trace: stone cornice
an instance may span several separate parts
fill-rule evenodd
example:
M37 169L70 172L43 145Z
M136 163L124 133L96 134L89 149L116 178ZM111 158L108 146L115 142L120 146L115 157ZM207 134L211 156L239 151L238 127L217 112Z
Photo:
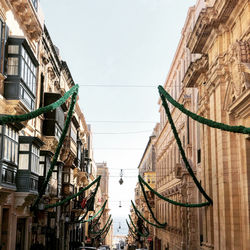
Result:
M16 19L17 18L27 34L31 40L35 40L36 41L40 40L43 31L43 27L39 19L37 12L34 7L30 0L8 0L10 6L15 14Z
M202 57L194 62L191 63L184 77L183 82L186 88L187 87L197 87L197 80L201 74L206 72L208 69L208 59L207 55L203 55Z
M213 29L218 28L221 23L226 23L231 13L235 7L239 0L222 0L220 1L216 0L214 6L205 8L201 11L196 23L187 43L187 47L190 49L191 53L204 53L204 47L207 42L207 40L211 33Z

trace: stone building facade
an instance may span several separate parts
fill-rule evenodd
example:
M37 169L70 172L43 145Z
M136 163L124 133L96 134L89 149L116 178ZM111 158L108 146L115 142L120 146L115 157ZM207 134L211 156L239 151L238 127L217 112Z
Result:
M97 173L93 171L92 161L91 134L79 105L77 101L71 122L59 157L48 186L37 210L31 211L31 206L34 202L50 167L50 163L61 135L71 100L67 100L64 104L52 112L43 114L36 118L25 122L0 126L0 248L6 250L16 249L21 250L27 250L38 243L49 249L72 249L86 240L88 223L74 223L83 213L81 202L83 198L88 196L90 190L62 206L55 208L44 209L45 205L56 203L68 196L76 193L95 179ZM0 86L0 114L17 115L26 113L53 103L65 94L75 83L66 62L61 59L59 50L53 43L47 29L44 25L43 16L38 0L0 0L0 33L1 37ZM86 218L95 212L91 211Z
M250 70L249 66L250 60L250 1L213 0L215 1L200 1L201 8L196 10L194 27L190 31L187 42L187 46L193 55L199 54L201 58L191 63L183 80L185 87L198 89L197 113L206 118L231 125L242 125L250 128L250 87L249 83ZM199 217L199 234L202 235L201 249L249 249L250 220L249 215L249 178L250 160L249 156L250 142L249 135L236 134L215 129L200 124L200 143L201 157L199 165L199 170L201 182L213 201L213 206L201 209Z
M157 219L162 222L168 222L165 229L154 229L154 249L158 250L167 249L205 249L249 249L249 233L250 229L249 208L249 190L250 142L249 135L245 135L226 132L200 124L182 113L170 104L170 110L188 160L196 176L208 195L213 201L213 205L201 208L188 208L175 206L155 197L155 211ZM164 87L176 101L183 104L185 108L206 118L231 125L242 125L250 128L250 90L249 80L250 72L249 68L250 60L250 32L250 3L246 0L197 0L196 4L189 9L180 40L167 77ZM206 201L199 192L183 163L172 131L164 110L161 100L159 100L160 124L155 127L156 135L155 147L156 153L156 190L165 197L183 203L201 203ZM143 209L139 185L137 184L135 197L136 205Z
M103 227L107 221L109 217L110 208L109 207L109 201L108 203L109 197L109 170L106 162L101 162L103 163L96 163L97 167L97 173L98 177L100 174L102 177L100 185L101 197L100 197L102 202L106 202L104 201L107 200L105 211L104 211L101 223L101 227ZM113 238L113 225L111 225L111 227L105 239L104 240L103 244L106 245L112 246Z

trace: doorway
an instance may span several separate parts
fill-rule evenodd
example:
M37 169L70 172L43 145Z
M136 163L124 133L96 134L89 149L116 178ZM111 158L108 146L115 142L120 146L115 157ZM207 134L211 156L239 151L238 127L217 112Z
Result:
M2 217L1 234L1 246L0 244L2 250L7 250L8 244L9 227L9 209L7 208L3 208L2 213Z
M24 250L25 244L25 240L26 224L26 218L18 218L17 220L17 224L16 241L16 250Z

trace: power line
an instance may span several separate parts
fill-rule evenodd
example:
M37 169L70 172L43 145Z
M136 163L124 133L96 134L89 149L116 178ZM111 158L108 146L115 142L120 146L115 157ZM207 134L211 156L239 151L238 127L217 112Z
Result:
M112 87L119 88L157 88L157 86L155 85L133 85L117 84L79 84L79 86L92 87L103 87L114 88Z
M132 150L142 150L145 148L94 148L94 150L129 150L127 151Z
M96 121L87 121L87 123L158 123L155 121L113 121L115 120L111 121L103 121L105 120L101 121L102 120L98 121L98 120Z
M102 132L98 133L100 132L94 133L92 133L96 135L101 134L134 134L145 133L152 132L152 130L144 130L146 131L141 131L127 132Z

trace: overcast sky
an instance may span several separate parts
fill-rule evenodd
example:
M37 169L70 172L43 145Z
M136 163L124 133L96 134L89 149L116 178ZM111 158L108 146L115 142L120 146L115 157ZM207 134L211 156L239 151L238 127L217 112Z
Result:
M134 190L137 179L137 168L145 148L156 122L159 122L157 85L164 83L178 43L189 6L195 5L195 0L70 0L42 0L41 4L45 15L45 22L54 43L59 48L62 59L68 64L75 82L80 85L80 105L87 121L92 126L93 136L94 157L96 162L106 161L110 170L110 205L112 216L128 217L130 200L134 198ZM124 185L118 185L120 169L124 171ZM102 121L135 121L130 123L99 122ZM124 85L138 85L142 87L124 87ZM106 85L105 87L97 87L93 85ZM119 201L121 201L122 208L119 208ZM107 85L117 85L109 88Z

